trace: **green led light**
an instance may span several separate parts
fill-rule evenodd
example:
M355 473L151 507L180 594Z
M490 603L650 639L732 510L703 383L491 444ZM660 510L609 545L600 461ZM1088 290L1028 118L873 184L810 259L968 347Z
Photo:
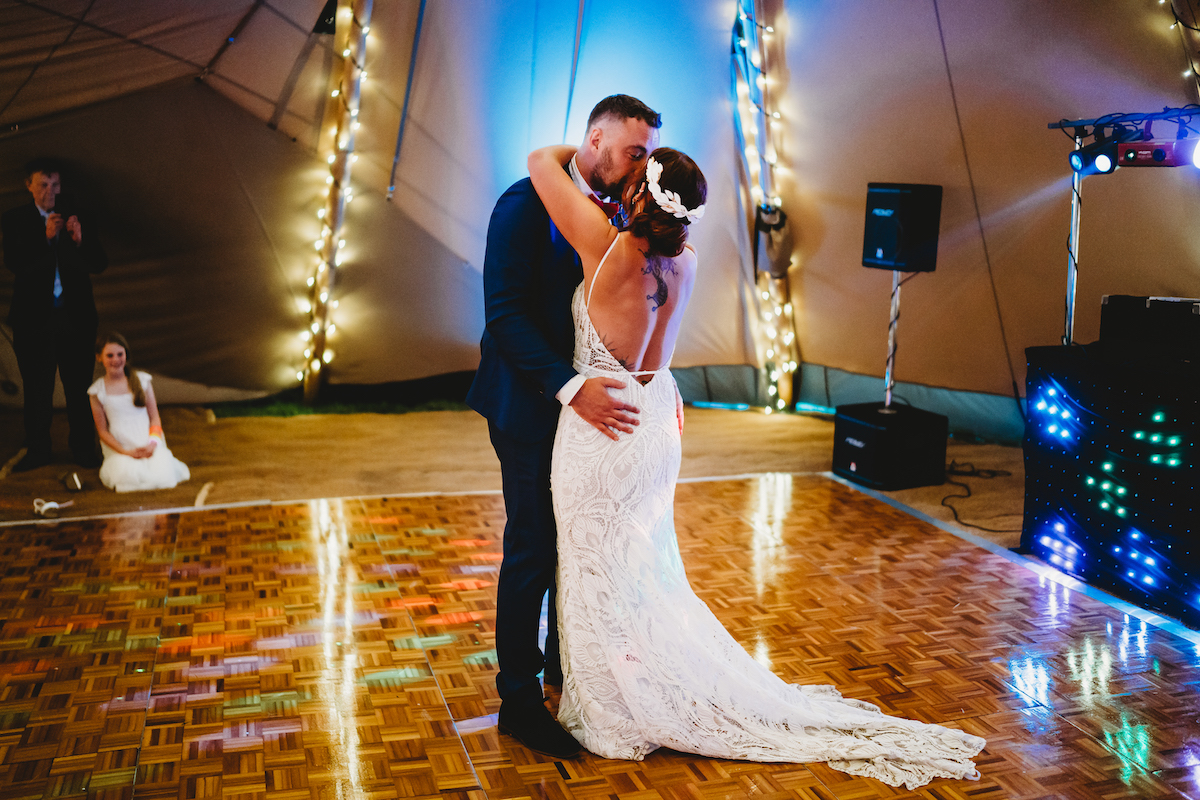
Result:
M1109 502L1105 501L1101 501L1100 506L1101 508L1107 510L1110 506Z
M1113 464L1110 462L1104 462L1101 466L1102 470L1110 473L1113 469Z
M1171 458L1166 462L1170 466L1178 466L1181 461L1177 458Z
M1162 456L1157 454L1150 456L1151 463L1160 463L1162 460Z
M1106 491L1112 488L1112 486L1111 482L1107 481L1106 481L1101 484L1101 488Z
M1118 487L1115 492L1119 495L1124 495L1126 492L1126 488L1124 487Z
M1181 442L1180 437L1176 436L1168 439L1167 441L1168 445L1175 446Z
M1157 443L1161 441L1163 437L1159 434L1155 433L1149 437L1149 441L1153 443Z
M1140 440L1144 438L1145 434L1141 431L1137 431L1133 434L1133 438Z
M1126 516L1126 509L1122 507L1117 507L1116 512L1119 516L1123 517Z
M1152 419L1156 422L1160 422L1164 420L1164 415L1162 412L1158 412L1153 415Z
M1096 480L1092 477L1088 477L1086 480L1087 485L1091 486L1096 484Z

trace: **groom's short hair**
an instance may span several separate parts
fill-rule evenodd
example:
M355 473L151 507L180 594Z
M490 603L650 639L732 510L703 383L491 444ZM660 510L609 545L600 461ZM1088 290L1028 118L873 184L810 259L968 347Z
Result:
M657 129L661 127L661 115L650 108L643 102L629 95L617 94L605 98L595 105L588 119L587 126L588 131L601 119L607 117L612 117L620 119L637 119L646 123L649 127Z

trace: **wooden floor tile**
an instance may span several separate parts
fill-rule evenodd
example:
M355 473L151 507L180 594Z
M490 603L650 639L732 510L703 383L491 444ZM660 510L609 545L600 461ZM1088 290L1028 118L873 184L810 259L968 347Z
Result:
M497 494L336 500L0 528L0 798L50 797L311 800L318 798L813 798L1200 798L1200 649L822 476L771 475L679 485L675 504L679 542L692 584L738 641L758 660L792 683L834 683L846 695L879 704L885 712L957 727L989 739L977 760L981 781L936 781L912 793L818 765L726 762L661 750L636 763L587 756L562 762L533 753L496 730L495 596L504 523L503 501Z

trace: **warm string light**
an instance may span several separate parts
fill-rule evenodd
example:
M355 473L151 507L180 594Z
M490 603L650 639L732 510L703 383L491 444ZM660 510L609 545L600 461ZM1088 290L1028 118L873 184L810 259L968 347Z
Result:
M736 109L734 124L750 184L749 193L756 209L756 221L762 213L777 217L782 214L782 201L777 188L778 154L780 149L776 143L782 117L781 111L773 108L772 84L767 41L775 32L774 26L760 24L755 17L754 0L739 0L738 16L733 33L733 68ZM766 414L790 408L794 373L798 370L799 358L788 278L774 278L768 270L760 269L756 277L757 327L760 373L767 392Z
M333 150L325 157L330 170L324 182L328 188L317 217L322 223L321 237L313 243L318 256L314 272L306 281L310 296L302 305L302 310L309 315L309 326L299 334L303 348L303 365L297 372L297 380L303 382L305 401L315 400L323 368L333 360L334 351L327 345L336 328L330 314L339 304L332 297L337 268L344 264L344 218L346 207L354 198L350 184L351 164L357 160L354 150L361 100L361 85L367 74L364 66L372 0L352 0L338 11L347 26L346 40L341 51L343 62L336 86L330 91L330 98L337 103L336 124L328 130Z
M1169 29L1178 32L1179 37L1184 56L1188 66L1182 73L1182 77L1188 80L1189 84L1196 92L1200 99L1200 78L1197 74L1196 66L1193 56L1193 49L1189 41L1188 32L1200 32L1200 28L1195 24L1195 20L1190 24L1181 19L1175 8L1174 0L1160 0L1159 5L1168 5L1172 19Z

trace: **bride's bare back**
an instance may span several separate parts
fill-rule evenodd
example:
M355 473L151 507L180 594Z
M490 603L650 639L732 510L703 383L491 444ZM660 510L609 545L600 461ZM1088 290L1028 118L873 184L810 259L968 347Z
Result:
M679 333L681 320L693 287L697 262L694 252L687 246L679 256L673 258L645 256L646 243L627 233L616 234L608 253L595 260L594 254L581 254L584 274L585 298L592 323L610 353L631 372L654 371L668 364Z

